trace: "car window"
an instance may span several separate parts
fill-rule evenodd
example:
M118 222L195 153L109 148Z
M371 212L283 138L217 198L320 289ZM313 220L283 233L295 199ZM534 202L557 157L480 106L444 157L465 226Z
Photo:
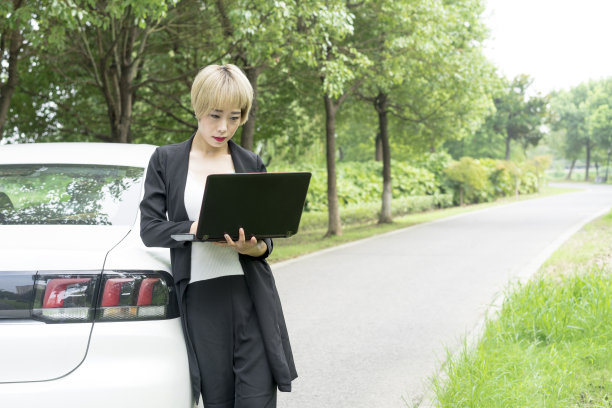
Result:
M20 165L0 165L0 224L64 224L87 225L128 225L133 223L137 212L141 185L144 169L136 167L97 165L18 164Z

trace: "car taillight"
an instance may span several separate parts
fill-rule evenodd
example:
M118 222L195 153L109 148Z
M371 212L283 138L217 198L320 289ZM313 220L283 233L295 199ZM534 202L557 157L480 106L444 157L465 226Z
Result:
M147 273L119 272L114 272L110 274L105 273L103 277L101 302L96 314L96 319L101 321L116 320L161 319L166 318L171 292L167 282L159 275Z
M32 311L33 318L49 322L83 322L92 321L94 316L97 283L100 274L86 273L67 273L41 274L37 275L34 285L34 301Z
M83 271L84 272L48 273L41 273L36 276L32 314L33 318L52 323L137 320L166 319L177 317L178 311L172 278L168 273L156 271L105 271L104 273Z

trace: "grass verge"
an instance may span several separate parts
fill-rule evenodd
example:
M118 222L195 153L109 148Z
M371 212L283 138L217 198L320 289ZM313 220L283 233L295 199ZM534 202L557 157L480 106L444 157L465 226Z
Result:
M531 408L550 407L611 408L612 404L612 279L609 260L612 243L612 212L591 223L565 243L542 267L536 277L528 283L511 287L500 311L495 318L486 322L483 336L475 346L464 345L463 350L448 360L445 379L433 378L437 407L527 407ZM583 263L594 258L600 259L599 263Z
M301 225L299 233L292 237L284 239L275 239L274 244L274 249L268 261L274 263L345 243L422 223L460 214L518 201L549 196L563 193L579 191L579 189L569 188L546 187L541 193L521 196L517 199L512 197L500 199L494 202L478 204L461 207L455 207L406 215L394 218L394 222L390 224L379 224L372 222L343 225L343 232L342 236L323 237L326 232L325 228L311 228Z

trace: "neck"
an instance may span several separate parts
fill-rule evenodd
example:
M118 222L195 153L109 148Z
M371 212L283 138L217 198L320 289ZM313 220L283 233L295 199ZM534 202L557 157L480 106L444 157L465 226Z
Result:
M211 157L221 156L230 154L229 141L225 144L217 148L214 147L202 140L202 139L197 132L192 143L191 151L196 151L204 156Z

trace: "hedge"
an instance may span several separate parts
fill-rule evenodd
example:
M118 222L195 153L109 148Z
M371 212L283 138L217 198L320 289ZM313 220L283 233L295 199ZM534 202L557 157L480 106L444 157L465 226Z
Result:
M453 205L453 194L438 194L436 195L404 197L392 200L392 210L393 216L398 216L430 210L438 208L446 208ZM342 224L352 224L374 222L378 220L381 205L380 202L370 202L356 205L356 204L340 208L340 216ZM328 215L327 211L312 211L303 213L300 224L300 231L326 228L328 224Z

